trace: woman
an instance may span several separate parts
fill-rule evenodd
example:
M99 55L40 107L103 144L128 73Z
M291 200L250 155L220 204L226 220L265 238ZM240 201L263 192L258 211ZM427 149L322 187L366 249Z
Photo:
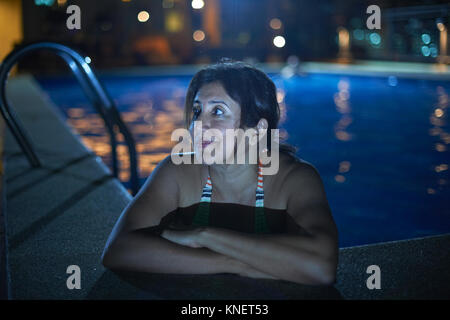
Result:
M105 267L155 273L201 274L233 273L249 277L285 280L302 284L329 285L335 282L338 254L338 238L336 226L332 217L321 180L316 170L309 164L295 157L290 147L280 146L279 169L275 175L261 175L262 163L252 164L248 161L244 164L185 164L175 165L169 155L158 165L134 199L125 209L109 237L102 258ZM249 128L270 130L277 128L279 117L279 106L277 101L275 85L266 74L253 67L240 62L221 62L199 71L190 82L186 98L185 112L186 126L192 131L194 121L201 121L203 131L212 128L224 133L226 129ZM195 154L214 142L193 136ZM234 146L223 152L225 159L237 151ZM271 153L272 145L268 143L268 148L260 151Z

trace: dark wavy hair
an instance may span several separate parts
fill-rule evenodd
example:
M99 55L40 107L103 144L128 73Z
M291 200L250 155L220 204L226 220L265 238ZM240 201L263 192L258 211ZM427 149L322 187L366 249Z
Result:
M271 129L277 129L280 117L280 108L277 100L276 87L272 80L262 71L250 65L243 62L223 59L219 62L208 66L198 71L191 80L186 95L184 115L186 128L189 128L193 119L193 103L196 95L200 88L206 84L214 82L220 82L229 96L239 104L241 108L241 113L240 128L249 127L255 127L258 122L261 118L265 118L268 123L268 149L271 150ZM296 153L297 148L289 144L280 142L279 146L279 150L297 159Z

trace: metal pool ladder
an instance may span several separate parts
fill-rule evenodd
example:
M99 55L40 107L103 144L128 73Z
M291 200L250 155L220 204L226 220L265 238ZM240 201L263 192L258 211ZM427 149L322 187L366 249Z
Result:
M102 118L109 134L112 154L112 164L114 177L118 178L117 143L115 132L116 128L122 134L127 145L130 163L130 182L132 194L136 195L140 188L137 167L138 161L135 146L134 138L121 118L120 114L113 101L108 94L97 78L89 65L82 56L72 49L66 46L57 43L47 42L38 42L22 47L12 51L4 60L0 66L0 110L8 126L22 150L25 154L31 166L35 168L42 166L33 148L29 138L9 104L6 95L6 85L9 74L13 66L17 63L19 59L32 52L43 50L53 52L64 60L70 68L86 95L90 100L96 110Z

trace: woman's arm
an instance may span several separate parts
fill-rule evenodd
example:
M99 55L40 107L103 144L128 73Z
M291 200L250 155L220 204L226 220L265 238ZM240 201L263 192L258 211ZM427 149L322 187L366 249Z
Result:
M103 255L103 264L110 269L115 269L154 273L197 274L234 273L255 278L260 278L275 279L273 277L253 268L249 265L225 255L212 251L207 248L195 248L175 243L167 240L157 235L153 235L143 230L136 230L124 234L115 241L113 249Z
M159 236L137 231L132 231L123 235L116 240L113 246L103 255L103 264L110 269L115 269L155 273L199 274L219 273L223 273L232 267L228 257L205 248L192 248L167 241Z
M320 284L326 285L334 283L335 279L335 272L332 261L321 252L318 238L298 235L259 235L240 233L224 229L210 228L206 228L199 236L198 241L200 244L216 252L232 257L276 278L303 284L319 285Z
M169 240L187 245L205 247L243 262L264 273L269 274L276 278L304 284L332 284L335 280L338 254L337 239L337 230L329 209L322 183L318 174L312 166L302 163L299 168L290 174L284 191L289 192L288 211L293 217L295 221L307 231L308 235L288 234L256 235L215 228L203 228L200 232L178 231L165 230L163 234Z
M152 227L156 227L164 216L178 207L178 199L177 168L171 162L171 158L167 157L158 165L139 192L124 210L109 237L102 255L102 262L105 268L157 273L199 274L220 273L236 273L247 276L263 278L272 278L242 262L205 248L192 248L174 243L148 231Z

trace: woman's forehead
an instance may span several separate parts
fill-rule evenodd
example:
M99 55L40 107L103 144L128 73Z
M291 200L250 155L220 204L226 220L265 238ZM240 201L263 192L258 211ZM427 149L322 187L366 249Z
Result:
M227 93L223 86L220 82L213 82L204 85L199 89L194 99L194 101L200 102L204 104L211 102L223 101L226 103L232 103L237 104Z

